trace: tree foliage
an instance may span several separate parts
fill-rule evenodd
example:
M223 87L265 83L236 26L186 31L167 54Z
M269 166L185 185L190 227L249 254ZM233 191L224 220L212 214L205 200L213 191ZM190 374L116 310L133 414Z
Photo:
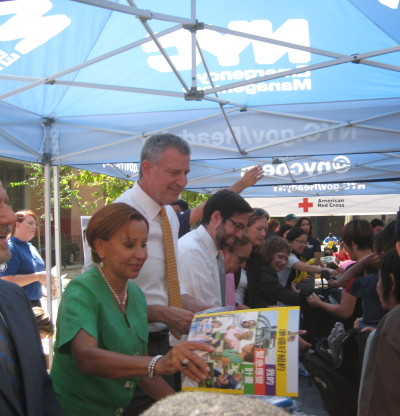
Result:
M75 203L84 214L89 214L100 205L111 203L127 189L133 185L132 181L117 178L84 170L72 168L67 166L60 166L59 172L60 190L60 209L71 209ZM36 197L40 205L44 207L44 197L45 184L43 168L41 164L33 163L25 166L26 172L25 181L9 183L11 187L22 186L29 186ZM191 209L208 199L209 195L188 191L183 191L182 195L182 199L187 200ZM85 187L92 188L91 196L91 200L84 200L80 192Z

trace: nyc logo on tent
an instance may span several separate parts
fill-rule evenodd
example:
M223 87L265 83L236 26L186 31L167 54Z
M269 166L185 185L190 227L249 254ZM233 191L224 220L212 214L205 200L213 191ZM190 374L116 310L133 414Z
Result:
M10 66L21 57L47 42L52 38L60 33L71 24L71 19L64 14L53 15L45 16L46 13L50 12L53 6L52 2L45 0L18 0L10 1L0 2L0 16L4 17L0 20L5 22L0 25L0 42L3 42L5 50L0 49L0 71L6 67Z

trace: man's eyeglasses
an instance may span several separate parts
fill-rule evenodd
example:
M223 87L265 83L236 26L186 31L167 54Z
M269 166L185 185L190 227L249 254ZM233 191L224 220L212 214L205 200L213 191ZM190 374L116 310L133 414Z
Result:
M247 225L245 225L241 223L235 221L230 218L227 219L232 222L232 223L236 228L236 230L241 231L243 231L247 229Z
M241 264L247 262L248 258L248 257L243 256L239 256L237 253L233 252L231 253L234 254L237 258L239 262L239 264Z

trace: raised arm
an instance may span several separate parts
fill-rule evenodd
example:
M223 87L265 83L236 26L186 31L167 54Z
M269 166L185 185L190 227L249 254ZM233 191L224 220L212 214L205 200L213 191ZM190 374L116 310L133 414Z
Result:
M347 268L339 280L331 280L328 282L329 286L336 287L345 287L348 282L353 278L363 275L365 266L373 267L377 269L379 268L380 260L380 256L375 253L371 253L352 265L352 266Z
M262 167L257 165L246 171L240 179L228 188L229 189L237 193L241 193L245 189L252 186L260 180L263 176L263 171ZM190 215L189 224L191 225L201 220L203 216L203 212L205 204L204 202L196 207L192 209Z

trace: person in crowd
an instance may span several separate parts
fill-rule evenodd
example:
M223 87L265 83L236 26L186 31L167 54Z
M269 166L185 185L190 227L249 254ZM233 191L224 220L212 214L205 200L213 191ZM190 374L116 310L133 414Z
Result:
M12 233L8 240L11 256L10 260L1 268L0 276L3 280L7 280L22 286L31 302L32 306L41 306L42 290L42 285L46 285L46 274L44 262L37 250L29 241L35 236L36 230L37 218L34 212L30 210L23 210L16 213L16 222L12 228Z
M285 223L281 225L278 233L277 234L282 237L285 238L287 237L287 235L291 228L294 228L290 225Z
M348 282L354 278L356 278L350 288L348 293L362 300L362 316L356 320L354 326L364 329L371 330L377 326L381 319L385 315L385 311L381 306L379 298L376 289L378 278L377 270L379 269L381 258L385 252L395 247L396 241L394 226L394 221L374 236L373 247L373 253L364 257L346 272L341 278L339 283L342 287L346 287Z
M268 221L267 234L268 238L269 236L278 235L278 233L280 229L281 224L280 224L279 220L272 218Z
M51 319L49 314L42 308L38 306L34 306L31 311L33 311L38 328L40 337L42 341L42 345L44 353L46 360L46 368L48 369L50 368L49 351L49 345L48 338L53 336L55 332L53 323Z
M269 214L264 209L258 208L254 208L248 219L247 228L247 233L252 245L252 251L250 256L246 263L245 268L241 269L237 278L235 274L236 285L237 289L236 290L235 300L237 305L243 305L242 308L245 305L251 305L251 299L253 295L252 290L254 286L253 281L257 281L261 263L259 249L266 237L269 218Z
M174 210L177 214L180 214L188 210L189 210L189 204L185 201L181 199L178 200L170 204Z
M400 321L400 244L396 243L397 250L393 248L384 254L379 272L379 278L377 286L377 291L383 308L390 310L382 319L374 333L370 346L365 369L362 379L362 385L359 398L359 415L366 416L373 416L378 415L393 416L398 415L398 398L400 386L400 380L398 376L398 369L400 365L400 348L399 343Z
M180 273L180 281L186 292L202 303L218 307L225 306L226 299L225 280L225 272L219 252L221 240L228 235L242 236L247 228L248 218L252 210L249 204L238 194L228 189L224 189L217 192L210 197L205 204L202 222L200 226L179 239L178 245L179 249L178 262Z
M252 279L251 282L256 285L252 293L251 302L250 304L251 308L264 308L278 305L278 301L282 304L295 306L301 304L301 298L299 293L282 286L279 281L278 272L285 269L292 249L288 241L281 237L277 236L268 238L264 240L260 248L261 262L262 264L258 274L258 279Z
M149 334L148 351L150 355L166 354L170 348L169 335L170 330L177 335L188 333L194 313L205 309L209 306L201 304L191 296L181 291L174 296L170 296L168 290L170 282L168 278L166 264L168 258L176 259L179 224L177 216L170 204L177 200L187 183L187 175L190 169L190 148L188 143L180 137L167 133L151 136L146 141L142 149L140 160L139 180L132 187L124 192L115 202L124 202L132 206L140 212L149 221L149 228L148 247L149 257L140 272L135 282L143 291L147 301L149 325ZM154 401L138 387L135 391L135 396L131 406L125 412L125 416L133 416L141 413L151 405ZM168 256L164 255L166 248L162 217L162 213L166 214L165 226L170 226L175 254ZM176 390L180 390L180 377L167 377ZM85 264L84 270L93 264Z
M321 266L325 266L321 261L321 244L319 240L313 236L313 231L311 219L308 217L300 217L296 222L295 226L303 229L308 235L307 239L308 244L303 253L303 258L307 261L314 258L315 260L313 264Z
M355 219L349 222L344 226L341 235L346 250L350 255L352 260L359 261L373 252L373 231L368 221ZM353 326L355 319L362 316L361 298L358 302L357 297L351 294L351 288L358 275L353 275L346 285L344 290L342 290L340 303L336 304L324 303L314 292L308 299L309 304L314 307L319 307L325 310L331 314L343 320L348 320L345 325L347 330ZM341 279L346 279L346 272L341 278L336 285L340 285ZM350 268L347 273L351 273Z
M56 399L47 370L37 326L32 312L32 308L24 290L15 284L0 278L0 392L0 412L2 416L15 416L19 415L42 416L47 415L62 416L63 413ZM16 221L16 216L8 204L8 197L0 181L0 263L6 263L12 258L6 238Z
M250 239L245 235L238 237L235 235L228 235L221 240L220 247L220 254L223 260L226 276L226 305L235 307L235 293L236 289L235 284L235 278L234 273L240 271L246 264L252 250L252 245Z
M375 235L384 229L384 225L383 221L377 218L375 218L371 220L370 223L373 230L374 234Z
M327 270L331 276L335 276L336 272L332 269L321 266L306 263L303 258L302 255L308 243L308 235L303 228L297 227L293 227L288 233L286 238L292 248L292 252L289 257L286 268L278 273L281 285L289 287L293 281L298 277L299 273L304 272L313 274L318 273L322 273L322 271Z
M189 209L187 202L181 199L171 204L176 213L177 213L180 224L179 233L179 238L189 232L191 226L201 221L203 214L205 202L192 209ZM263 170L261 166L257 165L245 171L242 177L231 186L228 189L239 194L245 189L252 186L260 180L263 176Z
M287 214L285 218L285 224L287 224L293 227L295 226L298 219L295 214Z
M327 246L327 248L328 248L332 249L333 247L334 246L338 244L338 239L332 232L330 233L329 233L327 237L323 240L323 244Z
M337 260L339 264L342 262L346 261L351 260L351 259L349 254L344 247L344 244L342 240L340 239L339 243L339 247L338 251L333 253L333 255Z
M338 264L337 259L333 254L332 249L325 247L324 250L323 255L320 259L324 267L329 267L335 269L339 268L338 267Z
M212 348L206 344L182 341L164 355L147 356L147 309L145 296L133 280L138 276L148 256L147 246L149 225L145 217L126 203L114 203L99 209L89 221L86 233L86 238L91 249L94 266L83 274L71 280L63 294L58 313L55 352L51 373L57 397L66 415L94 414L99 415L121 414L131 401L137 383L156 400L175 392L164 379L155 377L164 374L172 374L179 371L197 381L203 380L208 377L209 367L193 350L198 349L210 352Z

